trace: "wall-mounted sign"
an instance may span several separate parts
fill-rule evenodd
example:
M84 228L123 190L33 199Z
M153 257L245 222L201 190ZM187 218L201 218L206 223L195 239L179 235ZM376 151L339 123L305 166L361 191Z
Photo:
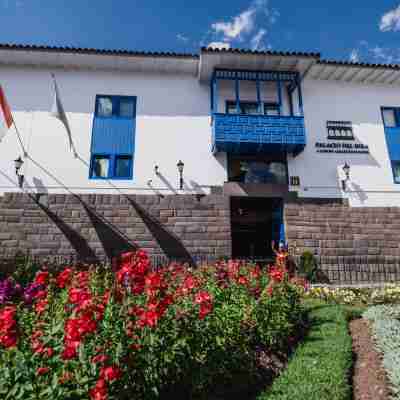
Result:
M300 184L300 177L298 176L291 176L290 179L290 185L293 186L299 186Z
M327 121L327 127L328 137L326 137L330 140L354 140L352 124L352 122L348 121Z
M364 144L358 143L350 143L334 142L336 143L328 142L315 142L316 151L319 153L344 153L365 154L369 154L369 146Z

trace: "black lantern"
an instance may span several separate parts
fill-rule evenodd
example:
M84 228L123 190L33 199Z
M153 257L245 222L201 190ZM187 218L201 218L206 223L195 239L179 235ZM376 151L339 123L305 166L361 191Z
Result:
M347 161L343 167L343 170L345 174L346 178L346 180L349 180L350 176L350 167L347 163Z
M20 158L22 157L18 157L14 162L16 173L18 176L19 171L23 164L24 163L22 159Z
M180 180L179 179L180 185L179 183L180 189L181 190L183 190L183 178L184 164L180 159L178 163L177 162L177 167L179 172Z
M14 159L14 163L16 174L18 178L18 184L21 189L23 186L24 179L24 175L21 175L19 172L24 162L23 161L20 156L15 161Z
M347 186L347 182L350 178L350 167L346 162L342 169L345 175L345 179L343 180L342 181L342 187L343 191L345 191Z

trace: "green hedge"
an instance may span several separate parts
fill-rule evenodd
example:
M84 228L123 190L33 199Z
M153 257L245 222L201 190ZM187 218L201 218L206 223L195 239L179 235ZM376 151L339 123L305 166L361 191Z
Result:
M258 396L257 400L291 400L296 399L319 400L342 400L351 398L351 388L349 382L349 376L352 363L352 342L348 330L348 320L359 313L350 312L341 306L313 302L309 303L311 328L305 339L296 350L289 363L287 368L266 392Z

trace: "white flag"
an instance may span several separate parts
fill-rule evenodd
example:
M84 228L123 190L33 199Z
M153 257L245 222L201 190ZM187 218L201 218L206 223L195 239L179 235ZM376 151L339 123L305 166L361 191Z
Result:
M71 130L68 121L63 105L61 99L56 80L54 75L52 74L54 85L54 101L51 113L51 115L55 117L61 121L65 127L67 132L70 146L70 150L71 149L76 153L72 138Z

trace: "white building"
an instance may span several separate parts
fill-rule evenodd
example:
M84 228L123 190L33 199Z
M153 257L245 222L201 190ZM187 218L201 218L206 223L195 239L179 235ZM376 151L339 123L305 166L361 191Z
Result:
M24 176L22 192L39 195L42 208L58 202L65 204L53 210L58 217L65 211L67 226L76 231L96 254L102 254L105 246L96 229L79 224L82 215L68 206L68 199L77 195L96 210L96 199L86 194L103 194L104 204L112 204L117 195L122 205L126 195L142 204L153 204L144 209L190 253L263 257L269 253L268 240L290 238L292 221L297 232L311 221L298 222L302 213L293 212L298 220L291 221L286 204L336 204L350 216L381 215L385 207L400 207L400 67L396 65L376 65L325 61L316 53L256 52L240 50L202 49L199 55L0 45L0 79L26 152L25 156L13 126L0 143L0 191L3 195L0 217L4 254L10 254L18 248L32 250L44 255L76 253L76 246L64 240L65 233L35 215L44 211L25 196L8 193L21 193L13 160L21 157L24 162L18 173ZM129 219L133 214L114 208L115 212L97 209L100 214L124 236L155 252L168 252L147 225L143 229L131 230ZM67 115L77 156L71 151L65 126L50 114L54 95L52 72L56 76L61 99ZM308 244L304 241L317 240L318 231L307 237L294 236L294 240L303 240L300 247L321 247L320 243ZM181 180L177 165L179 160L184 163ZM27 230L32 214L37 221ZM47 236L44 242L54 246L42 246L42 234ZM357 208L365 208L365 213L356 213Z

